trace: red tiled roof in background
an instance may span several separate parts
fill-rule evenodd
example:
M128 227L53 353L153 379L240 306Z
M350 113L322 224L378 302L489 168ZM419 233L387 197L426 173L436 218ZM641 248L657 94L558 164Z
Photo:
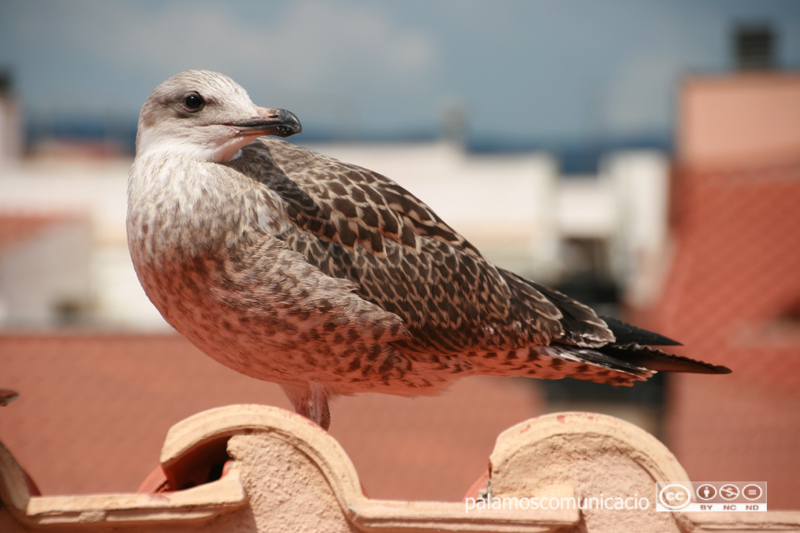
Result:
M0 335L0 386L17 390L21 395L12 405L0 409L0 437L46 495L134 491L157 464L167 429L182 419L211 407L240 403L261 403L292 409L279 387L235 373L204 355L178 335L90 334ZM541 402L530 383L506 378L466 378L439 397L408 399L377 394L342 398L332 404L332 435L340 442L353 461L369 496L377 498L460 500L472 483L484 472L497 435L511 425L541 413Z
M691 80L684 88L679 167L675 173L673 211L676 251L662 296L649 312L648 326L685 343L683 354L731 367L733 374L724 376L670 376L666 425L667 443L694 481L768 481L770 509L800 509L800 454L796 451L800 436L800 123L790 118L800 113L800 76L763 75ZM748 135L768 130L748 144Z
M678 249L664 295L654 314L654 327L685 342L685 353L731 367L733 375L716 377L672 376L667 424L668 443L694 480L749 480L770 482L770 508L800 508L800 454L796 453L800 435L800 323L797 312L800 301L800 159L796 164L769 169L691 173L682 176L683 191L677 236Z

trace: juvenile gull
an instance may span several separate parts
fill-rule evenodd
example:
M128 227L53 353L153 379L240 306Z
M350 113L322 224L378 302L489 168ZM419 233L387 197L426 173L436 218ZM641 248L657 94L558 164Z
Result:
M679 344L667 338L602 316L565 295L496 266L412 194L380 174L303 149L279 139L302 131L298 119L289 111L256 107L243 88L226 76L208 71L186 71L170 78L154 90L140 110L136 157L129 175L127 229L131 257L143 289L168 323L209 356L243 374L280 384L298 412L326 428L330 425L328 401L332 396L374 391L404 396L436 394L458 377L473 375L528 376L545 379L573 378L625 386L661 371L726 373L730 370L647 347Z

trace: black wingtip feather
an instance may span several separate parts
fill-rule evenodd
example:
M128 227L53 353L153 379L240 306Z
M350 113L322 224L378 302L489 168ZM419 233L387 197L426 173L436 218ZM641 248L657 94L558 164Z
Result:
M682 356L666 353L657 349L635 344L627 345L620 345L615 343L601 347L596 350L607 355L634 365L657 371L666 372L698 373L703 374L728 374L732 372L728 367L714 365Z
M615 344L623 345L632 344L636 344L648 346L681 346L681 343L657 333L642 329L623 322L614 318L600 315L600 319L604 320L615 336Z

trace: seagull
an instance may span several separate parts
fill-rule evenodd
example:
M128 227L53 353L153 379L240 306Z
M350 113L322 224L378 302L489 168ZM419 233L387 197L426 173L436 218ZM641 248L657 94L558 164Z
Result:
M668 338L595 313L592 309L552 289L495 266L418 198L381 174L310 151L279 139L301 132L300 120L290 111L257 107L242 87L221 73L192 69L169 78L150 94L139 115L135 159L129 174L127 228L130 256L144 291L166 321L209 357L245 375L281 385L297 412L326 429L330 426L329 400L337 396L371 391L402 396L436 395L459 377L478 375L534 377L544 379L575 378L614 385L631 385L661 371L721 374L731 370L652 348L680 344Z

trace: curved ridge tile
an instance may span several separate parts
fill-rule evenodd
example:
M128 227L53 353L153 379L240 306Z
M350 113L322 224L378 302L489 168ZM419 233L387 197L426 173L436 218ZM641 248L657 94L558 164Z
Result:
M558 413L532 419L509 428L499 436L491 460L491 470L483 494L484 507L480 510L475 495L460 502L374 500L365 497L354 465L337 441L309 420L279 408L257 405L235 405L202 412L178 423L169 431L160 457L166 477L181 478L183 470L221 449L233 460L222 478L190 489L152 494L101 494L82 496L31 496L22 471L10 453L0 445L0 524L2 532L62 530L66 524L71 530L163 533L180 531L253 533L269 531L388 532L412 531L419 533L438 531L505 532L703 531L723 524L732 528L758 525L763 530L800 526L800 513L748 513L731 518L655 512L655 481L689 481L686 473L669 450L646 432L618 419L593 413ZM586 508L506 508L506 503L534 498L553 500L590 498L600 492L604 497L632 496L649 499L650 507L636 512Z

